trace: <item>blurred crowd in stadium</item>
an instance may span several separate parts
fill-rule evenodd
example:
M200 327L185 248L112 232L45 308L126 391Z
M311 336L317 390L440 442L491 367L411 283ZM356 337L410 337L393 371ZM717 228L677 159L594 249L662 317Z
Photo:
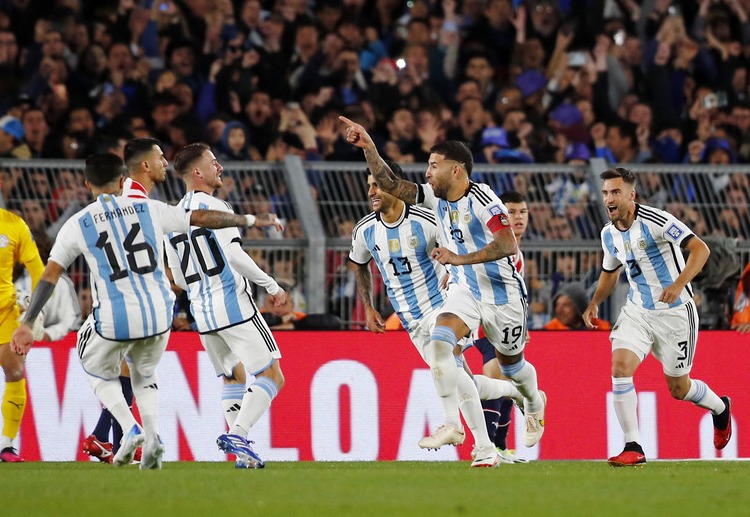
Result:
M119 153L130 137L158 137L169 160L188 142L207 141L222 161L280 162L289 153L308 161L363 162L362 152L344 141L340 113L366 127L386 157L402 164L425 164L432 144L449 138L468 142L477 164L514 163L586 164L592 156L627 164L706 164L717 169L696 175L640 174L639 194L645 202L671 212L701 235L750 239L750 174L722 172L720 165L750 163L750 0L433 0L101 0L0 0L0 157L78 159L103 150ZM476 178L492 182L498 192L512 188L527 195L532 222L526 240L597 239L602 221L595 205L599 196L584 174L501 175ZM20 213L33 229L54 236L61 222L89 199L80 172L0 169L0 193L6 205ZM229 172L219 195L240 212L276 211L287 220L285 239L304 236L282 179L259 181L258 174ZM595 273L599 254L582 252L549 266L563 283L568 268ZM332 269L343 269L332 288L354 301L354 283L342 267L344 255L331 254ZM294 286L294 259L280 256L269 265L275 277ZM356 219L326 218L328 237L349 237ZM341 201L351 190L333 191L312 173L308 178L317 197ZM171 175L155 196L174 202L184 194L184 184ZM245 237L258 239L268 237L253 229ZM558 289L545 293L546 307Z

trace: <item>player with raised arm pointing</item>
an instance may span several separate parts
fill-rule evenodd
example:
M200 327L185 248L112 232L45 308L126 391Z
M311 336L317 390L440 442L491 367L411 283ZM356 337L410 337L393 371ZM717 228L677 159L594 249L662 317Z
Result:
M452 353L458 341L483 325L486 336L495 347L502 373L517 387L524 399L526 427L523 443L528 447L535 445L543 435L546 397L538 388L536 370L524 357L527 315L525 283L513 265L512 256L517 253L517 244L508 217L508 211L489 186L472 182L468 179L474 165L471 153L464 143L451 140L431 147L426 177L428 183L418 184L396 177L379 154L373 141L363 127L342 116L340 120L346 124L346 140L363 150L370 170L380 189L408 203L422 205L432 209L436 217L443 247L434 248L431 256L442 264L450 264L450 278L445 302L437 318L430 345L435 355L429 363L442 397L455 391L458 380ZM452 429L458 422L448 422L432 436L432 445L448 444L455 434Z

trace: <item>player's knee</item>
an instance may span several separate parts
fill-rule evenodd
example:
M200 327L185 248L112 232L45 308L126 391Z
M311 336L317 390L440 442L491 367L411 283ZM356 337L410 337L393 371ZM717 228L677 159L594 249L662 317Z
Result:
M276 386L279 391L282 389L285 383L285 378L281 370L278 366L272 366L257 375L260 377L265 377L272 381Z
M24 378L25 370L23 361L13 361L15 362L6 361L7 364L3 363L3 369L5 377L6 382L16 382L21 380Z
M616 378L623 377L632 377L634 372L628 363L624 361L614 360L612 362L612 370L611 375Z
M674 399L680 400L684 400L687 394L689 387L681 384L675 383L669 383L668 386L670 394Z

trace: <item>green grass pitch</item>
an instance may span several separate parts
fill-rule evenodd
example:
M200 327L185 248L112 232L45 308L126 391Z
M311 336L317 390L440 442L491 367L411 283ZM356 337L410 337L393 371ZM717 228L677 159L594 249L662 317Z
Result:
M522 465L503 465L497 469L469 469L469 462L387 462L341 463L326 462L270 463L265 470L235 470L232 463L166 462L162 471L139 471L136 465L120 469L97 463L48 463L0 464L0 513L3 517L58 516L152 516L176 517L200 515L213 516L421 516L483 515L510 516L702 516L750 516L750 461L654 461L641 468L611 468L601 461L540 461Z

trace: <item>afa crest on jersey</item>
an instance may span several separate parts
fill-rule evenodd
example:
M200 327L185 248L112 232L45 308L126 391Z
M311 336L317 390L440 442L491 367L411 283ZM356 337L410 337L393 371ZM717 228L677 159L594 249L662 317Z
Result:
M418 246L419 242L418 238L414 236L410 236L408 240L408 246L412 249L416 249Z

